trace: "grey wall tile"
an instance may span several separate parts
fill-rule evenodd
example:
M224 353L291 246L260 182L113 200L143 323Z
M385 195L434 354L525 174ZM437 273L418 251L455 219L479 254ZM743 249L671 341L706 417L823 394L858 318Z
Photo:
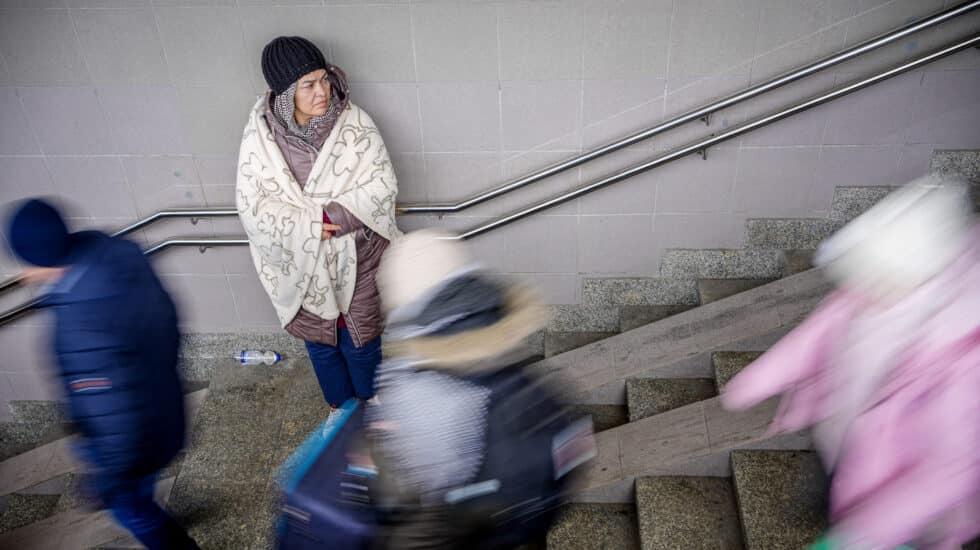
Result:
M501 180L501 166L499 153L493 152L473 152L471 153L428 153L424 155L427 200L439 203L454 203L498 185Z
M807 199L809 191L813 185L819 162L820 147L806 148L743 149L739 157L737 181L735 187L734 205L735 211L755 217L805 217L807 213Z
M653 240L659 248L738 248L743 244L745 219L741 214L720 213L658 214L654 216L653 227Z
M324 24L327 14L323 7L242 7L238 10L244 32L245 46L243 54L253 73L253 81L258 88L257 93L267 89L261 69L261 53L265 45L277 36L286 35L297 35L305 37L318 45L330 60L329 44L334 38Z
M656 273L660 257L660 250L652 243L653 227L653 217L649 215L626 215L622 216L581 216L579 224L579 273L617 273L629 275L652 275Z
M751 74L753 83L759 83L775 77L780 74L837 52L843 49L847 29L846 24L841 23L816 32L796 37L770 49L757 49L756 56L752 62Z
M152 258L154 269L161 275L223 275L225 271L221 250L215 249L207 249L202 253L198 247L187 247L181 246L169 248L156 254ZM166 239L166 236L153 241Z
M758 17L753 0L689 0L676 3L670 38L670 78L716 74L723 71L748 74L758 32ZM715 20L724 24L712 25Z
M580 149L581 135L582 82L574 80L503 82L501 86L502 123L502 148L509 151L536 149L543 150L572 151Z
M422 135L419 117L419 102L417 85L410 83L368 83L360 82L351 84L351 101L368 112L381 132L388 150L394 152L422 152Z
M152 0L154 6L159 7L207 7L211 6L222 7L232 7L238 5L248 5L249 3L244 1L228 0Z
M865 146L831 147L823 147L817 179L818 184L825 184L829 186L863 186L896 185L906 182L899 181L896 176L903 148L894 146Z
M579 171L575 168L538 181L520 190L503 196L488 203L483 207L477 207L472 210L489 212L493 211L494 215L508 214L520 208L548 199L578 186L580 179ZM528 151L519 153L507 152L502 153L501 172L501 179L490 187L495 187L504 183L513 181L569 158L575 154L568 152L554 152ZM547 210L541 213L547 215L574 215L578 213L578 200L573 200Z
M3 122L0 126L0 154L38 154L40 150L21 103L17 90L13 88L0 88L0 118Z
M14 396L20 400L54 400L60 397L59 391L54 387L54 383L52 378L48 372L40 372L40 368L38 371L11 373L5 374L8 380Z
M76 202L83 215L99 218L116 218L135 219L137 214L134 199L127 184L120 160L116 157L48 157L46 162L51 175L55 192L60 196L69 197Z
M980 147L980 71L942 71L924 73L921 86L916 94L912 110L912 119L902 141L906 143L935 143L960 148Z
M756 44L756 54L761 54L794 42L804 37L822 30L832 23L835 2L827 0L758 0L759 20Z
M82 51L94 82L98 84L143 84L152 85L167 84L171 82L153 11L149 9L102 9L98 10L77 10L72 12Z
M707 161L695 155L655 169L649 173L656 188L656 212L665 213L720 212L730 210L739 154L738 149L718 148L709 151Z
M16 85L15 84L7 68L7 64L2 55L2 51L0 51L0 86L5 87Z
M391 160L398 182L398 195L397 202L401 204L428 202L428 181L426 177L424 155L420 153L392 153Z
M24 106L44 153L49 154L106 154L115 152L96 91L89 87L69 88L39 87L38 88L22 89L19 93Z
M270 5L281 6L320 6L325 2L313 0L238 0L238 5L243 6L266 6ZM350 4L353 2L334 2L337 3L345 3Z
M192 157L188 156L166 156L124 157L123 163L126 175L135 199L141 217L166 208L199 206L205 203L202 187Z
M62 10L5 10L0 15L0 53L4 59L10 85L28 86L71 86L89 84L91 80L80 50L69 12Z
M160 278L177 303L180 323L185 330L199 332L215 331L220 332L236 330L240 325L233 298L226 275L165 275Z
M541 297L545 304L579 304L579 292L581 285L578 274L574 273L516 273L509 276L510 279L521 284L530 285Z
M458 82L454 83L419 83L424 145L426 152L497 151L500 146L500 106L497 83L485 83L481 82L467 83Z
M413 55L409 6L386 6L358 5L354 6L334 6L326 9L327 16L323 23L329 41L333 61L346 70L349 77L356 81L414 81L416 76Z
M744 135L741 139L742 146L818 145L822 143L827 122L826 114L816 108L782 120ZM832 73L822 73L808 78L763 95L751 101L743 110L747 119L751 120L770 114L802 100L834 89L835 77Z
M937 148L935 144L921 144L919 145L906 145L900 149L899 160L899 164L895 174L895 180L897 184L903 184L911 181L928 173L930 164L934 152Z
M521 80L578 79L583 77L582 56L583 51L584 15L582 0L561 1L507 2L499 4L500 22L499 34L500 46L500 78L504 80Z
M663 118L664 98L666 79L651 77L647 78L583 80L583 144L585 148L597 147L653 126ZM653 140L648 140L633 146L639 148L652 149Z
M237 169L237 156L231 155L221 155L217 156L195 156L194 161L203 189L205 201L208 206L234 206L236 197L235 188Z
M491 234L471 240L468 244L474 252L474 257L479 261L503 272L552 273L564 273L577 272L578 248L578 219L574 216L539 216L529 218L498 229ZM467 227L485 220L471 217Z
M667 93L665 100L664 119L672 119L688 112L705 106L733 93L738 92L748 87L749 75L745 74L728 74L691 78L681 77L669 79L667 83ZM700 121L694 121L670 131L653 140L654 146L660 151L687 144L708 134L729 128L745 121L745 109L741 106L735 106L711 114L708 125ZM738 140L731 140L715 147L738 147Z
M152 7L152 0L63 0L69 8L95 9L108 8L124 8L147 7Z
M876 6L872 5L861 6L857 15L847 21L846 43L848 47L899 27L942 9L943 0L896 0ZM938 32L944 34L950 25L944 24L941 29L927 30L910 36L894 44L881 48L841 65L837 71L855 75L893 65L915 54L923 53L929 49L924 39ZM949 34L943 40L949 40Z
M230 275L238 275L255 276L256 270L249 247L245 246L234 246L232 247L225 247L220 250L225 267L225 272ZM236 234L232 232L219 229L221 224L215 224L215 235L221 235ZM243 234L243 230L239 229L237 234Z
M580 198L581 214L650 214L654 212L656 203L656 184L659 168L632 177ZM651 150L627 148L594 160L581 166L581 177L583 185L592 183L648 161L656 154Z
M594 0L585 3L584 61L584 78L597 78L666 77L670 31L674 0Z
M66 7L66 0L0 0L0 9L16 8L25 9L29 8L40 9L62 8Z
M911 118L912 105L920 86L921 75L910 73L893 78L880 84L817 108L828 120L824 144L842 145L855 144L860 145L893 144L900 142Z
M418 3L412 5L412 22L414 30L416 61L419 81L446 80L498 80L497 5L490 3L440 2L436 3Z
M243 327L279 327L280 323L273 307L257 276L251 275L232 276L228 278L239 316Z
M0 204L8 204L25 198L46 195L51 195L54 191L49 173L42 158L36 157L8 157L0 156Z
M177 91L174 87L142 86L100 88L97 91L105 110L110 134L117 152L123 154L185 154L191 152L190 143L182 121L180 103Z
M201 183L205 186L225 186L229 185L234 186L236 182L238 163L238 155L196 155L194 160Z
M167 8L155 10L164 49L174 83L186 86L206 86L240 84L249 85L252 79L252 65L258 61L245 54L243 33L237 9L232 8Z
M228 154L237 153L240 147L242 133L248 118L251 107L255 105L258 98L248 90L240 87L179 88L182 121L185 129L189 133L192 151L198 154Z

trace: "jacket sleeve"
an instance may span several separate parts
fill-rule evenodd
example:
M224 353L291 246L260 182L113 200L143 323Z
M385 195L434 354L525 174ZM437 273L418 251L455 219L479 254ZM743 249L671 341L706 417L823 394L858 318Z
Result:
M72 419L85 437L91 460L96 460L99 470L110 472L125 472L133 465L140 436L138 414L127 392L131 392L133 380L127 378L127 374L138 372L141 366L135 363L135 354L128 352L126 333L127 316L126 312L110 312L107 303L98 300L73 304L69 309L71 313L58 320L58 359Z

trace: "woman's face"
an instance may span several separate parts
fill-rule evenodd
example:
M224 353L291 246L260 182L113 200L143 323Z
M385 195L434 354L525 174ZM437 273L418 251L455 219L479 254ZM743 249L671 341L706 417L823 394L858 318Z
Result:
M306 74L298 80L295 98L295 114L297 121L300 125L305 126L311 118L324 115L328 111L331 91L326 69L322 69Z

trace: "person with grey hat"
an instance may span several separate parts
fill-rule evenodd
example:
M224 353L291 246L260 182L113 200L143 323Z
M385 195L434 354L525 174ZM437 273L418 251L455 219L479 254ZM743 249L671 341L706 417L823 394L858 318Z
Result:
M532 541L546 533L567 488L570 473L596 455L591 419L573 420L560 405L554 384L525 367L527 338L545 325L545 316L536 292L522 285L506 282L473 262L462 243L448 234L429 230L409 233L389 247L377 276L388 324L388 358L379 370L377 401L368 404L367 419L380 481L374 498L379 509L391 511L381 537L381 547L392 549L450 548L512 548Z
M383 323L375 277L381 257L389 242L400 235L394 218L398 184L382 137L371 117L354 103L343 71L327 62L317 46L303 37L283 36L273 40L262 50L262 70L270 89L251 109L241 144L237 182L237 208L248 238L255 268L285 330L305 343L326 402L334 408L351 398L370 399L374 394L375 371L380 361Z

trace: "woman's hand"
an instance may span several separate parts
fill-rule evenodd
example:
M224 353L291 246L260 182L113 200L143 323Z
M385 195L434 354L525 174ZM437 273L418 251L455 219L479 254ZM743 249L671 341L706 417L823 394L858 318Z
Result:
M333 224L328 224L324 223L322 231L321 240L326 240L332 237L334 233L341 230L341 226Z

